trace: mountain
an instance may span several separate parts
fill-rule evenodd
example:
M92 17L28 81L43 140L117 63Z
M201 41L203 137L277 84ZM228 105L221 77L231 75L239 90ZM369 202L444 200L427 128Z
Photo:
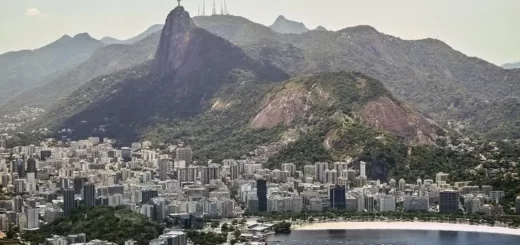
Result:
M466 131L478 133L495 138L510 137L520 119L516 115L494 110L495 115L492 119L486 113L472 113L485 105L492 111L491 106L498 106L503 103L511 105L510 100L518 99L520 74L519 70L506 70L480 59L466 56L440 41L435 39L413 40L404 40L381 33L369 26L350 27L339 31L313 31L300 34L280 34L269 28L241 17L216 15L195 17L194 22L198 26L237 45L248 55L267 64L271 64L294 76L318 72L357 71L378 79L396 98L409 104L440 122L457 121L466 125ZM127 61L120 58L129 54L130 50L126 50L122 53L112 53L105 59ZM155 38L154 45L147 46L149 55L155 53L159 39L159 34L148 38ZM89 80L64 79L72 84L83 84ZM56 102L60 97L51 96L43 96L44 100ZM134 61L133 65L146 61L142 56ZM17 102L24 101L23 97L15 99ZM89 74L88 69L82 73ZM63 92L65 96L70 92ZM25 98L32 98L29 94Z
M101 39L102 42L106 44L133 44L140 41L144 39L150 35L159 31L162 30L163 26L162 24L155 24L150 27L142 33L136 36L129 39L124 40L120 40L115 38L109 37L108 36Z
M280 15L276 20L270 27L273 30L279 33L288 34L300 34L309 31L309 29L307 29L303 23L289 20L284 17L284 16Z
M6 110L14 110L23 106L29 106L40 107L46 109L50 108L61 99L66 97L82 85L92 79L100 76L109 74L136 66L154 58L155 51L159 42L160 33L155 33L134 44L127 45L119 44L109 45L101 48L94 52L90 58L81 64L41 84L33 89L27 91L2 104L3 107L1 112L6 113Z
M289 78L287 74L269 62L256 60L247 55L245 51L226 40L198 27L182 7L177 7L169 13L153 59L136 66L96 78L82 85L52 108L41 118L26 125L24 129L50 128L58 136L81 138L92 136L105 136L128 142L145 138L154 142L185 143L197 150L197 158L221 160L231 157L237 158L244 155L261 158L268 165L276 167L282 162L295 160L300 168L307 163L317 161L341 161L352 158L371 162L370 170L373 176L386 180L398 159L406 156L410 149L422 149L429 153L443 130L429 119L397 99L379 81L357 72L326 72ZM276 34L268 29L265 34ZM244 36L243 43L248 43Z
M0 101L5 101L38 84L49 80L57 74L80 64L89 58L95 51L103 46L101 42L92 38L86 32L72 37L66 35L55 41L41 48L33 50L26 50L14 52L10 52L0 55Z
M508 63L503 65L502 68L507 69L511 69L520 68L520 62L516 62L518 63Z
M463 122L475 122L479 121L494 122L484 114L472 115L467 112L475 111L476 105L484 103L499 103L510 98L514 99L520 97L520 70L507 70L475 57L469 57L438 40L433 39L415 40L404 40L381 33L369 26L359 26L347 28L334 32L308 32L297 35L285 35L274 32L263 26L252 23L246 19L232 16L223 16L218 18L208 17L197 17L196 21L198 25L236 44L245 50L250 56L277 66L293 76L317 72L338 71L358 71L380 80L397 98L410 104L441 122L452 120ZM504 114L504 121L499 123L504 132L493 136L510 137L510 130L520 118ZM497 128L497 124L482 125L470 124L466 129L486 135L492 129Z
M242 50L225 40L197 27L183 7L177 7L169 14L162 32L156 54L152 61L115 73L97 78L83 85L51 109L43 118L41 127L58 128L71 128L77 137L106 134L121 139L134 139L145 128L161 121L196 116L222 86L229 84L250 83L267 83L286 79L288 75L276 68L254 60L246 55Z

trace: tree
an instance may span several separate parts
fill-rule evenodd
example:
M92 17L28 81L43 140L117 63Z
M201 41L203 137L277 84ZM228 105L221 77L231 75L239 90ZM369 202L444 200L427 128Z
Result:
M229 225L226 223L224 223L221 227L221 231L223 232L227 232L229 229Z
M291 223L283 221L279 223L278 223L273 226L273 231L276 233L290 233L291 231L290 226L291 228Z
M16 235L18 228L15 224L11 223L9 224L9 228L6 234L6 238L9 239L14 239Z
M220 224L221 223L214 221L216 222L211 222L211 228L218 228Z
M233 220L231 224L233 225L237 225L238 223L239 222L235 219L236 220Z
M233 234L235 235L233 236L237 239L240 238L241 234L240 230L236 229L238 230L235 230Z

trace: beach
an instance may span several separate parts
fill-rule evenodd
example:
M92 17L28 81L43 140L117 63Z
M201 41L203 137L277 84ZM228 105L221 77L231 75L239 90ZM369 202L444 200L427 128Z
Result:
M307 230L412 230L435 231L451 231L474 232L491 233L509 235L516 235L520 236L520 229L516 229L503 227L494 227L483 225L456 224L450 223L417 222L397 222L394 221L390 222L333 222L311 223L294 228L294 230L304 231Z

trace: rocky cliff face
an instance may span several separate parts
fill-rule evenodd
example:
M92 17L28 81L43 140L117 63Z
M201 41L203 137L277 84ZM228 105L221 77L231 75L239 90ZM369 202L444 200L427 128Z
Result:
M189 15L189 13L185 11L183 7L177 7L169 13L164 27L162 31L159 45L156 52L155 58L152 64L152 72L156 74L162 75L174 72L181 66L193 50L193 47L188 47L188 45L197 45L191 41L194 37L188 34L196 27Z
M418 113L407 107L396 103L388 97L382 97L378 99L367 103L360 112L360 118L369 125L383 131L389 132L401 138L410 139L415 143L424 144L434 144L437 137L436 132L436 126L430 121Z
M328 73L311 76L306 76L292 79L273 91L271 95L265 98L260 110L251 120L250 127L254 129L265 128L272 128L280 124L288 126L298 126L298 122L305 123L319 118L324 119L333 115L330 113L340 112L359 119L367 126L381 132L388 133L402 139L411 144L434 144L437 137L438 126L417 112L400 102L392 98L389 92L384 89L381 83L363 75L354 73L338 72L340 73Z

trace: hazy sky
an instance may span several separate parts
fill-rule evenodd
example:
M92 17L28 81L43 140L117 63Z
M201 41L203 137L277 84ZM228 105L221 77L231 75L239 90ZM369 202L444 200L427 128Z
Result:
M304 22L308 28L315 28L318 24L334 30L361 24L374 26L379 31L406 39L417 39L429 37L441 39L454 48L472 56L476 56L497 64L520 60L520 0L321 0L317 1L305 0L227 0L230 14L243 16L261 24L268 25L272 24L278 15L283 15L289 19ZM86 31L96 38L110 36L122 39L136 35L151 25L157 23L163 23L168 12L177 4L175 0L0 0L0 53L16 50L37 48L53 41L65 34L72 35ZM197 14L197 9L203 0L183 0L183 4L192 16ZM206 0L207 12L211 11L212 0ZM221 0L216 0L219 11Z

